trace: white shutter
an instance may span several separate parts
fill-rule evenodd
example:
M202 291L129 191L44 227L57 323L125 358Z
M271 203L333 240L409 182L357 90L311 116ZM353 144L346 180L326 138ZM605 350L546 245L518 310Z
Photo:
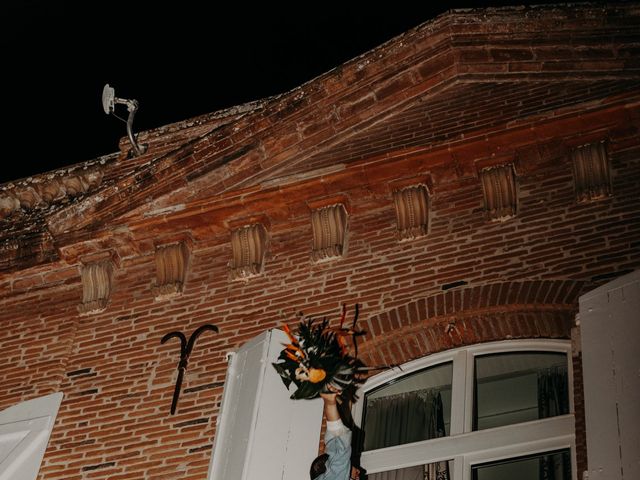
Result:
M0 480L36 480L40 467L63 395L61 392L23 402L0 412Z
M224 388L223 399L217 425L214 447L208 475L208 480L297 480L308 478L310 464L317 454L322 418L322 403L321 399L307 400L290 400L291 392L286 389L271 363L276 361L283 345L289 341L283 331L273 329L265 332L241 347L237 353L231 357Z
M640 377L637 372L640 358L640 271L635 271L580 297L580 314L582 347L586 427L589 480L640 479Z

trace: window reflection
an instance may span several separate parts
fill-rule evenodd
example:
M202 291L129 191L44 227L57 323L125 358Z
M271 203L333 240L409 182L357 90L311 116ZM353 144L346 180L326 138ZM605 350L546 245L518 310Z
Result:
M440 437L448 435L451 413L451 388L453 367L451 362L408 375L366 394L365 401L364 432L364 450L370 450Z
M448 480L453 478L453 461L443 461L424 465L419 465L411 467L370 474L369 473L366 480Z
M567 366L567 356L563 353L531 352L504 353L481 356L475 358L474 420L473 429L479 430L556 416L569 413Z
M472 467L472 476L473 480L510 480L514 479L523 480L571 480L571 470L570 453L568 449L561 451L488 463Z

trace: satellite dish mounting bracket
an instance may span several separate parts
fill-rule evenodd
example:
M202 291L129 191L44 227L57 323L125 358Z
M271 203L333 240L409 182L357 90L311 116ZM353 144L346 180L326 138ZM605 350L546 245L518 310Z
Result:
M106 114L113 114L117 117L114 112L116 104L126 105L129 115L126 121L127 127L127 133L134 150L136 156L141 155L146 149L142 146L138 145L132 130L133 120L139 106L137 100L133 99L125 99L116 97L114 89L107 84L103 87L102 98L102 103L103 109Z

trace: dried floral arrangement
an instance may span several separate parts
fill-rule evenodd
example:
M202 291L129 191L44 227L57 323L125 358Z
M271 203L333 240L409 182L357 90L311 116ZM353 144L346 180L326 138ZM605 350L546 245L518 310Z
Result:
M292 383L297 387L291 396L292 399L311 399L317 397L322 393L341 392L341 397L351 400L355 398L355 392L360 384L364 382L365 372L369 370L357 357L357 337L365 334L363 330L357 331L355 327L358 317L358 307L356 303L354 318L351 327L345 327L347 309L344 305L339 327L330 327L327 318L317 323L313 318L303 318L299 324L296 333L292 333L287 326L283 327L290 341L281 352L276 363L272 364L288 389ZM354 347L355 356L349 355L349 345L350 341Z

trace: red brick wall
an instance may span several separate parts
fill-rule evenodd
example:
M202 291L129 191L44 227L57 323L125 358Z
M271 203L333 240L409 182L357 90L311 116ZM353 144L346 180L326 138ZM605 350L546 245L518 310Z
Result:
M257 106L253 114L158 130L142 138L152 144L145 157L108 162L100 194L56 210L48 218L45 209L25 215L18 231L36 217L35 240L5 262L16 273L0 276L0 344L5 359L0 365L0 408L56 391L65 395L39 477L48 480L204 480L207 471L226 369L226 354L268 328L296 321L298 312L336 317L341 304L361 303L362 324L369 332L360 350L367 363L399 363L445 349L506 338L569 338L579 294L626 270L640 268L640 119L637 90L636 5L606 13L522 13L517 9L492 18L474 13L443 17L296 90ZM611 157L613 196L595 203L576 204L569 153L570 144L606 137ZM309 260L312 239L308 202L339 195L347 199L349 215L348 255L333 262L314 264ZM268 219L269 245L264 274L247 282L229 282L229 222L258 215ZM417 176L430 184L429 235L409 242L398 242L389 183ZM185 234L193 238L192 255L182 296L154 301L155 268L153 249L156 239ZM81 251L115 250L114 288L106 311L81 317L77 308L82 297L78 258ZM514 162L518 185L518 215L506 222L489 222L485 214L478 169L489 162ZM176 416L169 414L179 355L178 341L159 343L164 334L177 330L190 334L203 323L217 324L221 333L200 336L191 357ZM574 359L578 476L587 467L580 357ZM297 182L260 188L259 181L344 162L344 170ZM445 292L443 288L455 282L467 282ZM166 208L162 216L152 210Z
M612 146L613 197L589 204L576 204L566 149L541 148L519 176L519 215L507 222L488 222L482 210L482 194L477 178L453 179L435 190L431 199L430 233L411 242L398 242L395 236L395 214L389 197L382 194L356 195L358 184L339 184L350 198L349 246L346 258L323 264L310 263L311 229L304 203L289 220L272 223L270 247L263 276L244 282L229 282L227 264L231 254L227 236L219 235L195 243L183 296L163 301L153 300L154 260L150 252L121 259L115 274L114 293L105 312L81 317L76 310L81 297L78 267L31 271L2 280L1 341L5 358L1 370L0 408L57 390L66 393L39 478L50 480L103 479L168 479L201 480L206 476L226 367L225 354L267 328L294 321L297 312L336 317L341 303L361 303L363 324L370 331L361 349L367 362L401 362L447 348L503 338L569 338L578 295L599 282L596 276L640 266L638 183L640 176L640 143L633 130ZM189 334L205 322L217 324L220 334L206 333L195 343L176 416L169 415L179 349L177 340L160 345L161 336L176 329ZM585 468L584 431L579 359L575 359L579 472ZM468 284L443 292L442 285L461 280Z
M498 82L468 83L451 88L432 98L428 95L405 110L401 116L397 116L363 131L335 148L315 155L308 159L301 168L309 169L321 166L332 158L340 158L340 162L349 162L381 155L398 150L399 143L404 148L417 147L460 141L513 127L519 122L530 123L532 114L539 120L557 116L557 109L576 103L582 109L590 102L602 102L624 92L638 91L638 81L565 81L552 83L540 81L517 82L508 84Z

